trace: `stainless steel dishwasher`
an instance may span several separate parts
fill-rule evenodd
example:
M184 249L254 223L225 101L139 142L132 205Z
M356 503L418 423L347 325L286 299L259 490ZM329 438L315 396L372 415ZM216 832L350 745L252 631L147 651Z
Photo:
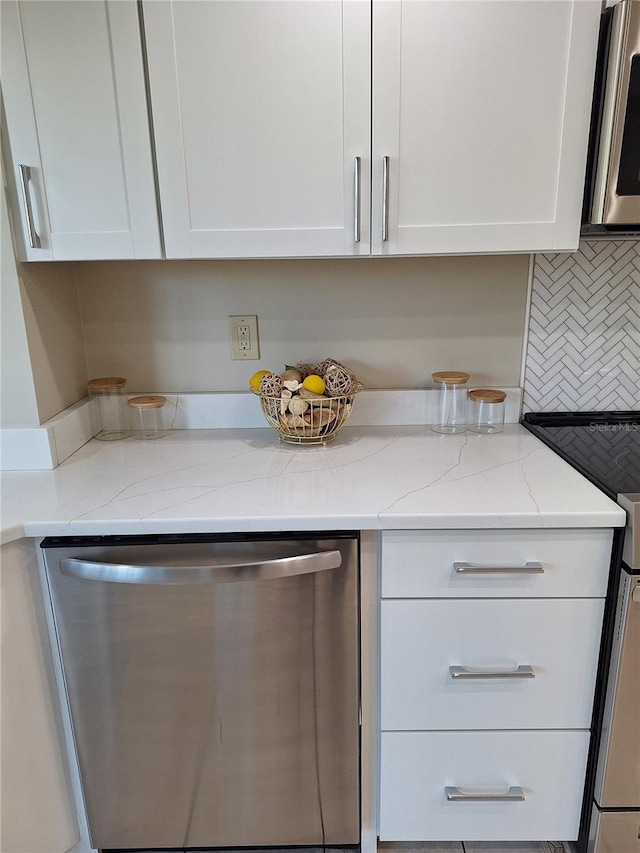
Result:
M71 722L92 844L99 849L356 845L360 842L358 537L355 533L144 537L47 538L42 543Z

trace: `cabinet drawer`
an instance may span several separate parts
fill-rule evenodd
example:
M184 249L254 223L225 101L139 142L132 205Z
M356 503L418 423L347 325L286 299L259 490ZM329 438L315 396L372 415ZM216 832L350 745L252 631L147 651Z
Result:
M440 840L492 840L513 841L557 839L570 840L577 838L589 738L588 731L560 732L432 732L382 733L381 766L380 839L397 841ZM456 787L477 794L505 794L510 786L521 786L524 801L449 801L445 793L445 787Z
M575 530L428 531L385 531L382 535L382 597L605 597L611 555L612 531L607 529L581 529ZM483 571L457 571L453 563L466 563ZM536 570L525 563L540 563L542 571ZM486 571L491 568L503 571Z
M382 730L465 729L588 728L590 724L604 600L600 599L512 600L404 600L383 600L381 608L381 716ZM520 666L531 666L533 678L524 672L517 677L469 678L466 672L452 677L450 666L512 673Z

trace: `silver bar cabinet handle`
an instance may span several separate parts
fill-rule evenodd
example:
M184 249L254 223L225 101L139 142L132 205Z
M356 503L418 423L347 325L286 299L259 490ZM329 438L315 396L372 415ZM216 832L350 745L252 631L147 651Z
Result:
M359 243L361 239L361 157L357 156L354 161L354 242Z
M502 802L524 801L525 797L521 786L510 786L506 793L467 793L462 791L459 787L453 786L447 786L444 788L447 801L462 802L462 801L475 802L483 801Z
M477 574L501 574L505 573L526 574L533 574L544 573L543 565L539 562L535 561L529 561L520 566L504 566L487 564L487 565L464 562L454 562L453 566L456 573Z
M19 167L20 177L21 193L26 217L29 241L30 247L34 249L41 249L41 240L35 229L29 186L31 179L31 167L20 163Z
M216 565L192 566L140 566L88 561L72 558L65 558L60 561L60 571L64 575L81 579L116 583L178 585L189 584L242 582L274 579L319 572L341 567L343 557L339 551L333 550L269 560Z
M383 198L382 221L382 239L385 243L388 241L389 229L389 170L390 160L389 156L383 156Z
M530 665L520 665L514 670L491 670L475 669L462 666L450 666L449 671L451 678L456 680L463 679L487 679L504 678L511 679L534 678L536 674Z

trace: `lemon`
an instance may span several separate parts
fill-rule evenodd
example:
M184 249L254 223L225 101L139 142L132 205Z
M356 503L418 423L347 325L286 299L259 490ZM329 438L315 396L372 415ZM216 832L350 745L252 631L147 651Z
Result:
M312 374L305 378L302 384L305 389L314 393L322 395L325 390L325 382L320 376Z
M260 370L253 374L253 375L249 380L249 384L251 388L255 391L259 391L262 378L271 372L267 370Z

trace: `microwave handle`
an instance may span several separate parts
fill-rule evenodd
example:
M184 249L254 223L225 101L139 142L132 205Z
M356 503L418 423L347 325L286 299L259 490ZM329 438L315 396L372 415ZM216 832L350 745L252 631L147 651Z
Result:
M158 585L175 585L261 581L314 573L339 568L343 562L340 551L333 550L267 560L199 566L141 566L90 561L73 558L64 558L59 563L61 574L78 579L115 583Z

